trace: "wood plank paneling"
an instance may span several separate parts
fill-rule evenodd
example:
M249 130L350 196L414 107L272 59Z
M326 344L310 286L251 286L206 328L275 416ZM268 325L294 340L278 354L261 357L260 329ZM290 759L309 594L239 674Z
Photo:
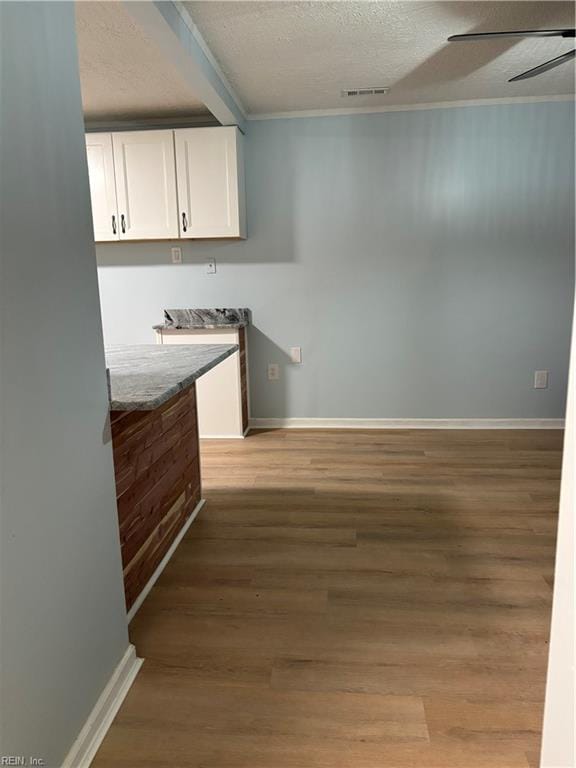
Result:
M122 558L127 609L131 607L159 564L201 498L195 386L191 386L154 411L111 412L111 423Z
M201 441L203 484L207 503L130 627L131 639L146 662L95 759L94 768L185 766L189 768L532 768L537 766L546 669L562 432L458 431L273 431L252 432L246 440Z
M242 426L244 433L249 425L248 389L247 372L246 330L246 328L239 328L238 335L240 366L241 394L242 420Z

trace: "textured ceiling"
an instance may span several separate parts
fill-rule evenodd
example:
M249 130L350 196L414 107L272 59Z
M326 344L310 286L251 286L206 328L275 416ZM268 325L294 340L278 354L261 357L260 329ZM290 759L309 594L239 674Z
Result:
M573 48L574 41L558 39L517 39L448 44L445 39L451 34L512 29L554 28L574 25L574 4L567 2L399 2L344 2L188 2L184 3L216 59L249 113L259 113L411 104L492 98L560 95L574 93L574 69L569 63L533 79L508 84L511 77ZM389 85L392 89L387 96L341 98L341 89Z
M89 119L122 118L177 117L207 113L205 106L191 93L189 88L135 23L118 2L89 2L76 3L76 19L83 104L85 117Z

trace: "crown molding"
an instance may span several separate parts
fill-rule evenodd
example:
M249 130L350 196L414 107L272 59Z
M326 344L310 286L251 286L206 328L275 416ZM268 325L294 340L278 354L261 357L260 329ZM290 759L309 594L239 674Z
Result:
M574 101L574 94L552 96L516 97L506 97L490 99L482 99L447 102L436 102L412 104L349 108L341 108L264 113L253 113L247 114L246 119L250 121L281 119L348 116L362 114L376 114L390 112L399 112L484 106L491 106L536 103Z

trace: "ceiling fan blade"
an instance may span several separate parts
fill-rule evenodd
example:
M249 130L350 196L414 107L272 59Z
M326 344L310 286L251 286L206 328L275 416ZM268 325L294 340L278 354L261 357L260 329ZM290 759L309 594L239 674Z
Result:
M571 38L575 37L575 29L568 29L538 30L491 32L453 35L448 38L449 42L459 41L480 40L516 37L556 37Z
M522 73L510 79L508 82L513 82L534 77L540 74L558 66L575 58L576 54L576 50L572 50L529 70Z

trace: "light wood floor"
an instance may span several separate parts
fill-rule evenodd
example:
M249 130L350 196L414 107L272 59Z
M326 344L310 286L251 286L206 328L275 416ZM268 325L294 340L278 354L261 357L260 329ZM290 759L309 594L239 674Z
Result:
M205 507L131 625L131 639L146 662L95 759L94 768L158 767L207 768L529 768L537 767L545 680L562 438L560 431L277 431L255 433L244 441L205 441L202 446Z

